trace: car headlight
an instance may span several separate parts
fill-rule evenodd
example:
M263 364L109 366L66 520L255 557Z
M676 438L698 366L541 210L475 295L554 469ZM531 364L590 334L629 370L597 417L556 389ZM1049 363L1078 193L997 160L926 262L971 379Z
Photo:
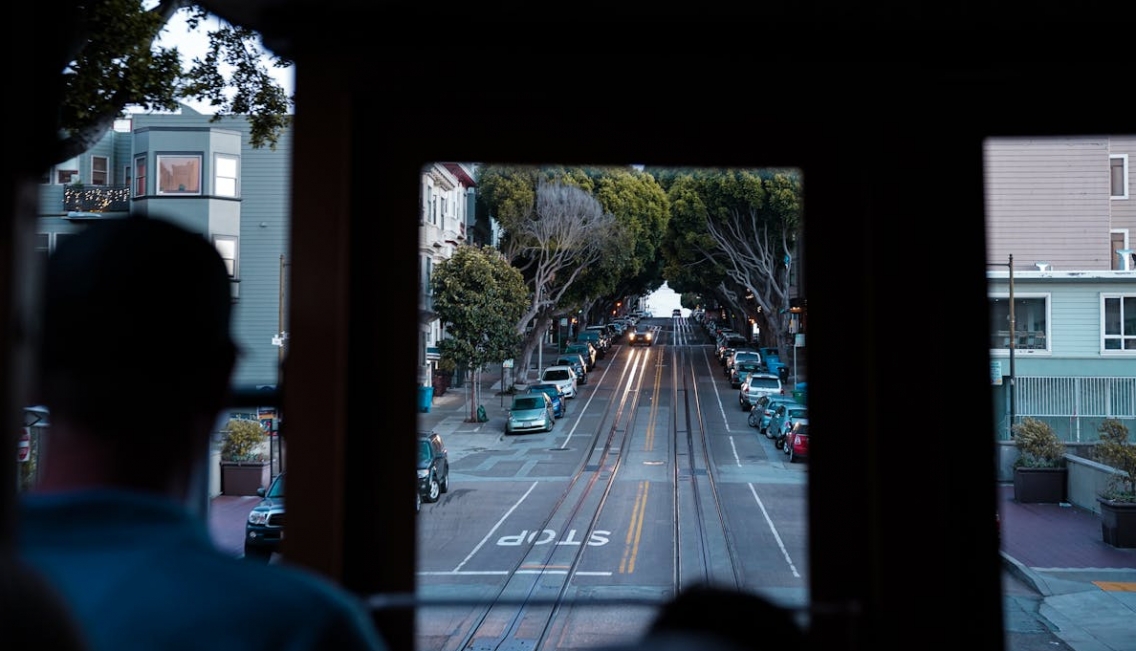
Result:
M420 479L425 479L429 474L429 470L427 469L418 469L417 472L417 477Z
M269 512L264 510L251 510L248 516L248 523L254 525L266 525L267 523Z

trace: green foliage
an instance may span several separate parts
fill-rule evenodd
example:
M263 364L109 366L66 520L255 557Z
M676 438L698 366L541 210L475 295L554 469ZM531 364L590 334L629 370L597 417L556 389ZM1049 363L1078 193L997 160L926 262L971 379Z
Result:
M528 304L529 293L520 271L511 266L496 250L490 247L460 246L453 256L437 265L430 280L433 297L433 307L447 334L439 344L443 358L464 362L475 368L490 362L499 362L514 356L520 343L518 324Z
M1019 451L1019 457L1015 462L1015 467L1040 468L1055 468L1064 466L1065 445L1052 428L1047 422L1031 417L1024 417L1022 421L1012 426L1015 444Z
M663 273L670 287L680 293L713 289L717 302L740 308L738 298L752 288L756 303L768 316L764 329L773 332L782 330L776 314L788 306L789 271L781 261L794 250L801 226L801 179L798 171L777 169L706 169L667 171L660 184L667 188L671 213L667 237L661 249L665 262Z
M661 247L666 237L669 214L668 197L652 175L629 167L611 166L595 167L521 166L488 165L478 169L478 211L492 216L504 228L503 248L508 249L515 239L527 230L523 223L534 218L538 200L537 189L544 181L581 189L596 199L605 212L614 216L615 227L598 242L603 251L596 261L578 270L559 302L551 307L553 311L573 309L599 297L642 294L663 284ZM511 261L518 267L529 265L529 275L533 275L531 258ZM568 278L565 273L557 273L557 278Z
M1097 446L1097 456L1100 462L1124 472L1125 476L1115 476L1111 478L1108 491L1102 496L1113 501L1126 502L1136 502L1136 444L1128 441L1129 429L1118 419L1105 419L1098 429L1099 439Z
M222 431L223 437L223 443L221 453L222 460L239 462L250 461L263 461L263 456L259 451L259 446L268 438L258 421L246 419L230 419Z
M53 153L51 164L63 161L88 148L102 136L127 107L136 106L146 110L175 111L182 100L191 98L210 102L216 112L213 122L226 115L248 115L250 126L250 142L253 147L275 147L281 132L290 124L292 101L270 73L261 56L265 56L273 67L288 67L292 63L263 49L257 33L210 19L208 50L204 59L194 59L186 67L177 48L160 47L155 44L174 15L183 15L190 31L203 30L208 12L197 4L167 0L155 3L138 0L96 0L76 6L77 16L73 16L74 34L64 29L58 32L58 55L66 65L51 91L60 95L59 128L65 135Z

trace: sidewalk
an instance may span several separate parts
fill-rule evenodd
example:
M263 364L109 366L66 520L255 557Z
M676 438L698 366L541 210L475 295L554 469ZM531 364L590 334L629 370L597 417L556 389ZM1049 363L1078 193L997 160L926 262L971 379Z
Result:
M1037 591L1043 598L1039 614L1049 622L1056 635L1077 651L1136 651L1136 549L1115 548L1103 542L1098 515L1070 505L1050 504L1022 504L1013 500L1013 484L999 485L999 514L1002 537L1002 560L1005 568Z

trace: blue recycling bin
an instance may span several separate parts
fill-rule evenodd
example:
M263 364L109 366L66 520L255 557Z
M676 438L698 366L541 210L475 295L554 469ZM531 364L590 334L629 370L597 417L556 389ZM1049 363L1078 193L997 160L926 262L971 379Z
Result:
M419 391L418 395L419 399L419 410L423 413L429 413L433 397L434 390L432 386L419 386Z

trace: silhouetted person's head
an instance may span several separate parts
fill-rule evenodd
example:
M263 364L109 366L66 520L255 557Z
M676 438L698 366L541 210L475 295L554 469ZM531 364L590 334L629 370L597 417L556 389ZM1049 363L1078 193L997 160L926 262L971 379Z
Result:
M797 622L792 612L758 595L740 590L706 584L687 587L661 608L648 630L649 640L666 640L675 638L679 641L701 638L704 642L703 649L730 649L740 651L748 649L774 651L804 651L806 640L804 630Z
M149 460L153 475L129 479L143 487L158 488L165 472L185 470L180 465L200 460L206 452L208 437L225 402L237 350L230 334L230 282L224 261L205 237L158 218L133 217L97 222L61 242L48 261L41 341L41 398L50 411L54 458L74 453L112 453L90 461L101 465L107 480L128 465L138 474L138 460ZM67 450L59 437L67 437Z

